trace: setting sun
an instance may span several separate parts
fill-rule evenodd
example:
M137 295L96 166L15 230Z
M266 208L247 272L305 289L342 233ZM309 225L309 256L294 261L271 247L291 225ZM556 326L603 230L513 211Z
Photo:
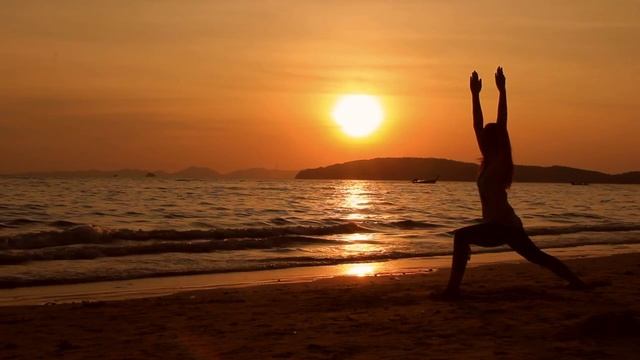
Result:
M380 125L384 116L382 108L377 97L358 94L360 95L346 95L341 97L336 104L332 114L334 119L341 127L344 133L353 137L363 137L368 135L375 131Z

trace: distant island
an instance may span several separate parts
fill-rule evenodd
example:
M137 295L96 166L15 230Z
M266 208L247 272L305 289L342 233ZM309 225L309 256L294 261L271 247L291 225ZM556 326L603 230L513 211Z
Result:
M367 160L360 160L311 169L302 170L296 175L296 179L348 179L371 180L398 180L427 179L439 176L439 180L446 181L474 181L478 172L478 164L437 158L376 158ZM601 172L561 166L544 167L540 166L515 165L514 182L586 183L640 184L640 171L629 172L618 174L608 174Z
M103 177L126 178L165 178L188 179L293 179L298 171L254 168L239 170L224 174L218 172L206 167L198 167L192 166L176 172L154 171L135 169L125 169L110 171L96 170L74 171L31 172L27 173L12 174L9 176L40 177Z
M176 172L156 171L137 169L124 169L111 171L99 170L69 171L36 172L8 174L4 176L41 177L102 177L125 178L163 178L186 179L328 179L387 180L431 179L438 177L439 181L475 181L478 170L478 164L437 158L377 158L366 160L359 160L299 171L258 168L243 169L227 173L221 173L209 168L192 166ZM601 172L561 166L544 166L515 165L514 182L537 182L585 184L596 183L627 184L640 184L640 171L627 172L619 174L609 174Z

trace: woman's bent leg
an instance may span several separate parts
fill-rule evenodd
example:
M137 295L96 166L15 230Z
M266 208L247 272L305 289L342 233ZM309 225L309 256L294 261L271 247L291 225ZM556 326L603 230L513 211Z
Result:
M460 285L462 281L468 260L470 256L470 244L488 247L492 247L502 245L506 243L504 232L499 225L485 223L462 228L455 231L454 240L454 245L450 278L445 294L454 296L458 294Z
M470 254L470 249L468 239L464 238L457 233L454 236L454 247L450 277L448 285L445 291L447 293L453 295L458 293L460 284L462 280Z
M585 286L584 282L577 277L567 266L558 259L544 252L537 247L527 235L523 232L521 235L509 242L509 245L519 254L529 261L536 264L544 267L550 270L558 276L566 280L573 286L581 288Z

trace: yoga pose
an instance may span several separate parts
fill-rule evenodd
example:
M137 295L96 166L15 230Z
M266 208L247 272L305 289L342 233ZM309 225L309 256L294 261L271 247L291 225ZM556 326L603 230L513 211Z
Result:
M506 81L502 68L498 66L495 79L499 94L497 122L483 126L483 117L479 95L482 85L482 81L474 70L470 79L470 87L472 95L473 117L473 125L476 137L482 156L482 160L477 181L482 207L483 223L462 228L455 231L454 240L454 250L451 273L449 283L443 295L447 297L458 297L459 289L470 254L470 244L486 247L493 247L506 244L529 261L547 268L569 282L570 286L577 288L584 288L585 284L565 265L556 258L541 251L526 234L521 221L508 202L507 191L512 182L513 172L513 164L510 141L507 129L507 116Z

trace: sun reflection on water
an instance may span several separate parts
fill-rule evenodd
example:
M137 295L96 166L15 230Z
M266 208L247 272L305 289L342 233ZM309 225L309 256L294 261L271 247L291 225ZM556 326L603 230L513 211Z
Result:
M375 190L369 182L363 181L349 181L344 183L337 189L336 208L342 219L359 222L368 220L371 216L372 211L374 207L374 200L371 195L376 193ZM363 233L340 234L337 239L348 242L340 248L343 256L364 256L384 252L375 241L376 237L376 233L361 232ZM361 264L355 264L345 265L344 272L347 275L362 277L365 276L370 276L375 274L376 266L372 264Z
M345 274L347 275L360 277L369 276L375 275L375 272L377 268L377 264L360 263L362 264L350 264L346 266Z
M379 252L382 250L379 244L377 244L375 240L376 234L372 233L355 233L351 234L341 234L340 239L348 242L348 244L343 245L342 249L345 254L348 253L352 255L355 253L362 255L369 253Z
M353 233L351 234L345 234L341 236L342 239L346 241L355 242L366 242L373 241L375 233Z
M349 220L363 220L367 218L365 211L371 207L371 200L367 192L366 183L358 181L356 182L348 182L342 190L344 195L344 199L342 203L342 208L346 213L345 218Z

